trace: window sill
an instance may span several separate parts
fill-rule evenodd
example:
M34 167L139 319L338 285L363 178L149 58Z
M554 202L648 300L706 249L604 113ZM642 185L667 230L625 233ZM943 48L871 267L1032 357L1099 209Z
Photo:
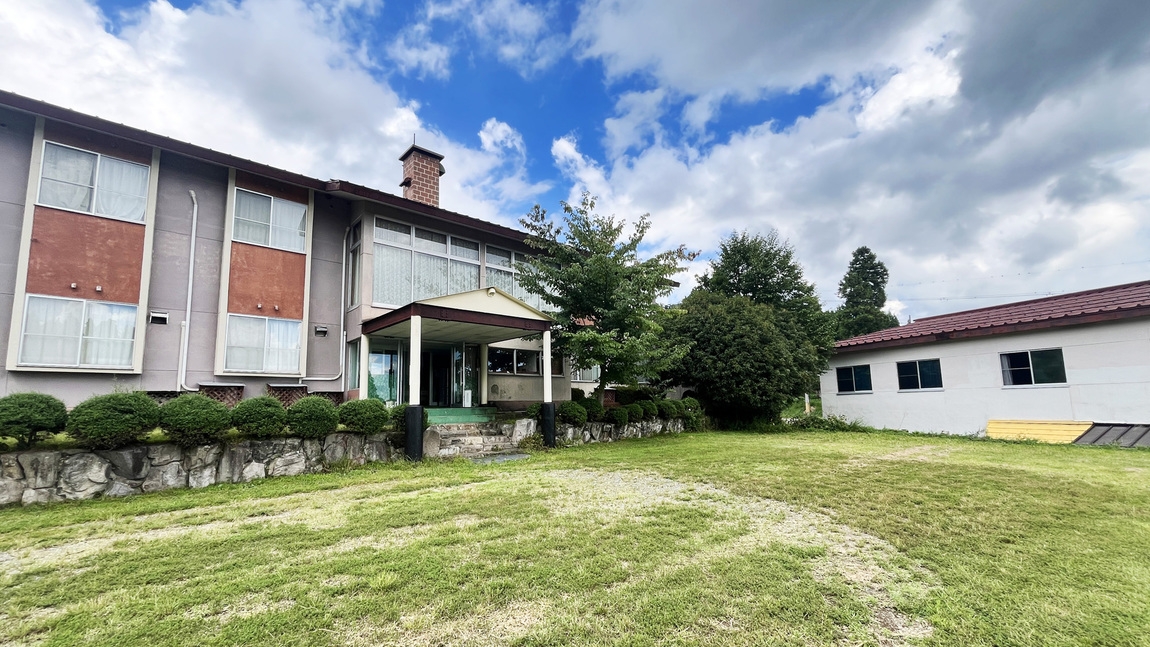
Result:
M1049 384L1014 385L1004 385L1000 388L1004 390L1025 390L1032 389L1069 388L1069 383L1051 383Z
M274 373L248 372L230 371L225 369L219 376L237 377L279 378L298 379L305 376L301 373L292 374Z
M867 391L861 391L839 392L835 394L839 396L862 395L873 394L873 390L865 390Z
M920 388L918 389L900 389L896 392L901 393L916 393L925 392L929 393L934 392L942 392L946 389L942 388Z
M143 371L134 367L87 367L22 364L18 364L7 369L14 371L39 372L70 373L91 373L114 374L138 374Z
M304 251L300 251L275 247L268 244L264 244L240 240L233 238L231 242L279 251L307 256L306 245Z
M144 226L146 226L146 218L141 220L132 220L109 215L92 212L85 212L64 207L50 205L37 202L33 206L59 211L81 215L91 216L95 217Z

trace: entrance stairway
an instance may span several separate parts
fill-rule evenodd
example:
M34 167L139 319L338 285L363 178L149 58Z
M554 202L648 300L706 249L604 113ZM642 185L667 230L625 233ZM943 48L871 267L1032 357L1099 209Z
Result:
M427 408L428 424L432 426L439 425L455 425L459 424L470 425L488 423L494 421L497 409L493 407L474 407L470 408Z

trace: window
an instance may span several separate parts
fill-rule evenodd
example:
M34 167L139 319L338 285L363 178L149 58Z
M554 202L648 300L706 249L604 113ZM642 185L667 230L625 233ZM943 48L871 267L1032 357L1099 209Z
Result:
M225 370L240 372L286 374L299 374L299 369L301 321L228 314L227 341L225 356Z
M28 295L26 302L23 332L19 363L23 365L86 368L131 368L132 364L137 307L129 305L53 297Z
M130 221L141 222L145 219L150 168L151 167L49 142L45 142L38 201L42 205L95 214Z
M491 287L496 287L535 308L542 310L544 303L538 295L528 293L518 282L516 264L526 262L525 255L494 247L488 246L485 253L486 265L486 286Z
M1000 358L1004 385L1008 386L1021 385L1066 383L1066 376L1062 349L1035 350L1001 354Z
M346 366L347 366L348 389L351 390L360 388L360 340L355 340L347 344L347 349L348 357Z
M479 263L480 247L478 243L433 231L376 217L374 235L373 302L382 306L398 307L414 301L479 289Z
M939 389L943 387L940 363L939 359L931 359L897 363L898 384L900 390Z
M563 374L563 357L560 353L552 352L551 371L552 376L561 377Z
M572 381L579 382L593 382L598 383L601 375L599 366L596 365L586 369L572 369Z
M537 350L497 348L489 346L488 353L488 372L493 373L524 375L542 375L542 352Z
M872 390L870 369L869 365L859 365L861 366L843 367L836 368L836 373L839 393L864 392L868 392Z
M287 251L304 252L306 244L306 205L236 188L233 237L236 241L267 246Z
M361 223L357 223L352 226L349 236L349 245L347 261L347 292L346 299L348 310L359 305L360 291L360 268L361 258L360 254L361 240Z

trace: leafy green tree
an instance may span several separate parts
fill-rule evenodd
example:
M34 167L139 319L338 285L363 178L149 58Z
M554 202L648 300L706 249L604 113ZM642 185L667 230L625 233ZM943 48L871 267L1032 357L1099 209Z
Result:
M821 307L813 284L805 279L801 265L796 260L793 247L773 230L765 236L745 232L733 234L720 243L719 255L711 264L710 270L699 279L699 288L716 294L745 297L756 303L773 307L776 313L789 315L797 325L796 334L813 345L824 359L830 357L834 340L834 321Z
M839 284L838 295L845 301L835 314L837 325L836 339L844 339L899 326L898 319L892 314L883 310L887 299L885 289L889 279L889 270L867 246L861 246L854 251L846 273Z
M686 358L672 370L672 379L681 384L689 384L706 405L707 413L727 426L737 426L757 420L776 421L787 404L803 394L826 366L826 360L801 328L796 318L772 305L757 303L746 296L729 296L699 288L679 306L684 312L668 326L668 335L682 343L691 342Z
M540 295L557 322L552 329L555 348L571 359L575 368L585 369L598 364L602 368L596 394L600 400L607 384L635 384L640 377L659 373L681 359L687 351L686 345L669 343L662 330L670 315L656 300L669 294L674 286L671 277L682 270L681 264L696 257L682 246L640 259L639 248L650 226L649 214L642 215L630 235L624 235L625 220L595 214L595 198L584 192L578 206L561 201L563 216L558 222L537 204L520 222L528 233L527 244L540 252L519 267L518 280L527 291Z

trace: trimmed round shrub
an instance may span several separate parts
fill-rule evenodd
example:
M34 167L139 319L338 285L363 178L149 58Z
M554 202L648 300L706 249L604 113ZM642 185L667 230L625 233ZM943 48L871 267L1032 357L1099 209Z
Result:
M0 436L10 437L16 440L18 449L26 449L46 435L57 433L64 430L67 422L67 409L63 402L51 395L36 393L17 393L0 398Z
M627 407L613 407L605 410L605 420L606 420L617 427L623 427L629 423L629 417Z
M283 434L287 419L287 414L281 402L276 398L269 396L262 396L244 400L235 406L231 412L232 425L243 435L254 438L267 438Z
M526 418L533 419L538 421L542 419L542 403L531 403L526 410Z
M662 419L669 420L674 419L677 415L677 409L675 401L669 400L661 400L656 403L658 410L658 414Z
M186 448L217 443L222 439L231 425L231 413L224 404L200 394L186 393L160 406L160 426L174 443Z
M673 414L675 418L682 418L687 414L686 409L681 400L669 400L670 404L673 405Z
M556 416L561 422L575 426L580 427L586 424L588 415L587 411L580 403L572 401L563 401L557 407L557 411Z
M158 426L160 421L160 406L143 392L105 394L93 397L76 406L68 416L66 432L87 449L115 449L140 441L143 437Z
M642 406L636 403L629 404L624 407L627 410L629 422L638 422L644 419L645 412Z
M576 387L572 387L570 391L571 391L571 400L580 403L587 398L587 395L583 389Z
M595 422L601 422L604 418L604 407L597 398L591 397L578 402L586 410L587 414L588 420Z
M644 400L637 402L643 409L644 413L644 418L651 419L659 416L659 410L655 401L651 400Z
M352 400L345 402L339 406L339 421L346 426L349 431L365 434L377 434L383 431L390 419L388 407L381 401L373 398L372 399Z
M336 407L328 398L321 396L307 396L297 401L287 409L287 422L292 435L307 438L322 438L337 431L340 416Z
M685 410L685 414L701 413L702 409L701 405L698 400L692 397L687 397L680 400Z

